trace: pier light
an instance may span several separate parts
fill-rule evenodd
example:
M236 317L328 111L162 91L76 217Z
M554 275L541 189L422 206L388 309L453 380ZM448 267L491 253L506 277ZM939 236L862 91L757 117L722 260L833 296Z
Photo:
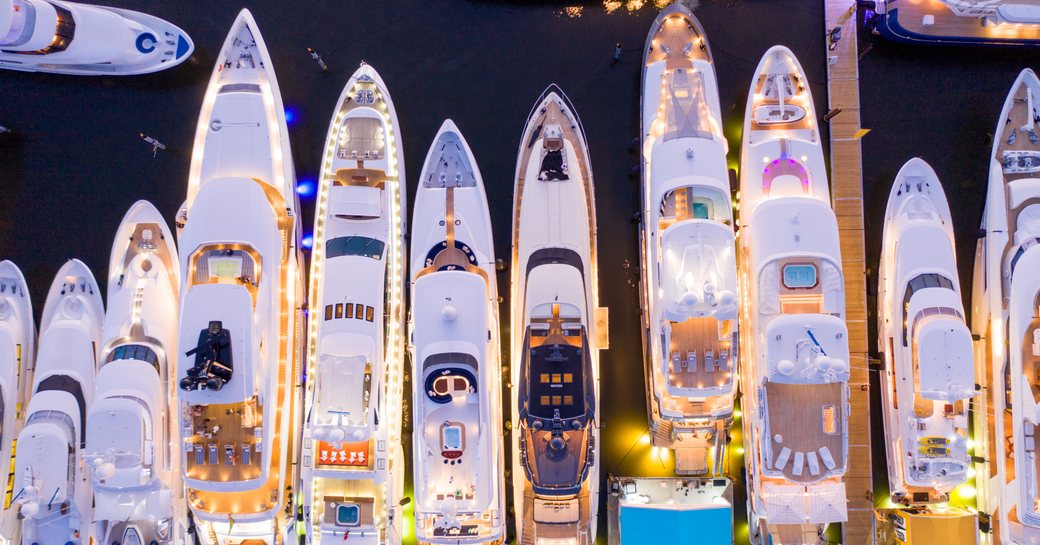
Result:
M975 497L977 493L977 491L975 487L969 484L963 484L955 489L953 493L963 500L969 500Z

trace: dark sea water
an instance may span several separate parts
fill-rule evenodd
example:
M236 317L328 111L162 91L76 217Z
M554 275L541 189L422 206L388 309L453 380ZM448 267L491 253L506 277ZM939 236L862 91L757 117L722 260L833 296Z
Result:
M299 179L316 179L330 114L343 85L362 59L377 68L390 89L401 122L409 189L413 191L428 145L444 118L453 118L469 141L486 184L499 257L508 255L513 179L518 141L532 103L549 83L558 83L576 106L588 136L597 194L602 304L611 308L611 349L602 356L602 474L670 473L671 461L657 460L639 438L647 428L639 330L637 226L632 217L639 208L639 180L631 174L639 159L631 142L639 133L638 110L641 50L656 10L650 1L642 9L608 11L602 3L451 0L228 1L170 0L154 3L117 0L109 4L148 12L180 25L196 42L195 56L183 65L159 74L127 78L91 78L0 72L0 123L16 133L0 139L0 258L14 260L26 273L39 316L51 278L65 260L76 256L88 263L103 286L112 238L125 211L137 199L151 200L170 221L184 199L195 124L214 56L239 8L252 10L272 54L285 104L295 118L289 129ZM969 286L970 256L981 211L990 138L1004 97L1020 67L1040 65L1038 50L913 48L864 36L860 41L871 46L861 64L862 123L873 131L863 140L869 264L877 260L887 190L900 165L915 154L929 160L945 184L957 228L963 285ZM771 44L790 46L807 69L819 116L826 110L825 48L822 3L818 0L702 0L697 10L715 56L732 163L736 165L743 111L753 69ZM137 138L143 131L170 147L153 159L150 146ZM306 53L307 46L320 51L332 69L324 74ZM304 202L304 231L311 230L313 202ZM625 49L618 64L611 59L616 41ZM567 5L583 7L578 18L564 12ZM501 293L507 296L506 273L500 274Z

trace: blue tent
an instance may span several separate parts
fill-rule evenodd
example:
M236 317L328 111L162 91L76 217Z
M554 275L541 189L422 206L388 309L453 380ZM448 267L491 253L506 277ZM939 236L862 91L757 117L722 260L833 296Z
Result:
M660 545L664 543L679 543L690 542L691 536L697 536L697 545L733 545L733 514L731 506L725 505L697 508L655 505L621 505L620 521L621 545Z

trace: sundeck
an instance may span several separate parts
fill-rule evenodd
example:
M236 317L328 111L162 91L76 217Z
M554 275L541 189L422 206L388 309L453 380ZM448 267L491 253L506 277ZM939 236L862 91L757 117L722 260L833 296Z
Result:
M350 541L376 545L401 543L403 525L402 500L405 468L401 439L404 348L403 272L405 251L402 219L405 207L405 178L399 125L390 95L375 69L363 63L346 84L335 109L327 137L318 198L311 263L311 291L312 311L308 334L307 390L303 452L303 510L307 536L313 544L337 545L349 536Z
M744 397L744 426L748 484L750 533L753 543L817 544L827 524L847 520L844 475L847 468L849 351L845 315L845 300L837 222L830 205L829 190L815 114L804 71L792 53L780 45L766 52L752 81L746 113L742 149L740 218L741 230L744 366L741 375Z
M53 0L0 0L0 68L15 70L80 75L130 75L150 73L176 66L191 56L195 46L183 30L159 18L132 10Z
M79 260L70 260L59 271L49 290L41 319L39 350L24 427L18 435L14 474L14 501L22 518L22 543L44 545L88 545L91 541L91 523L93 516L91 481L88 469L81 461L85 452L87 409L92 403L99 350L101 343L104 311L100 291L90 270Z
M179 469L180 450L176 446L176 422L170 413L173 397L170 355L175 360L179 279L179 264L173 237L160 213L148 201L139 201L130 208L117 231L109 263L108 302L101 356L101 367L87 418L87 446L83 458L92 475L94 495L93 536L98 543L182 544L187 538L186 509Z
M36 343L36 330L30 297L24 276L15 264L9 261L1 261L0 266L0 412L0 467L11 468L15 452L16 439L24 423L24 409L32 382ZM15 476L12 472L6 479L3 501L0 505L0 538L7 543L19 543L21 526L18 504L13 502L16 482Z
M270 544L289 539L294 522L292 492L297 480L296 468L301 400L300 369L303 292L299 223L294 171L281 99L267 49L248 10L241 11L218 57L200 114L189 176L188 197L178 216L181 278L179 356L175 379L179 384L178 406L183 476L199 539L206 545L247 539Z
M518 543L595 543L598 506L599 337L605 336L607 324L597 318L605 313L597 308L598 290L593 177L584 132L571 103L557 86L552 85L540 96L530 114L519 147L514 195L512 275L512 409L513 479Z
M950 491L966 480L969 465L968 438L968 405L975 392L972 340L964 316L956 264L952 218L939 178L927 163L915 157L901 169L890 192L885 221L878 296L879 352L883 353L882 400L890 492L894 502L913 505L948 501Z
M878 0L873 3L878 16L877 32L887 38L909 43L1012 45L1034 45L1040 42L1040 0L917 0L910 2L895 0Z
M494 251L488 207L482 179L470 149L451 120L444 122L428 153L419 182L413 216L410 265L411 285L410 344L412 367L413 449L416 538L420 544L501 543L505 535L504 449L497 290Z
M643 201L641 232L642 292L644 311L644 353L652 434L655 446L675 449L677 474L721 474L728 431L732 423L737 381L737 276L734 231L726 157L728 145L723 132L714 62L700 23L686 7L676 4L665 9L655 21L648 36L644 58L642 105Z
M990 517L994 533L1003 544L1040 545L1040 456L1035 448L1040 431L1040 274L1040 139L1040 82L1033 71L1025 69L1014 83L1001 112L994 135L985 208L982 224L985 236L977 243L973 290L973 332L981 338L976 350L982 364L975 378L984 392L975 400L976 458L981 459L976 474L981 476L978 497L978 509Z

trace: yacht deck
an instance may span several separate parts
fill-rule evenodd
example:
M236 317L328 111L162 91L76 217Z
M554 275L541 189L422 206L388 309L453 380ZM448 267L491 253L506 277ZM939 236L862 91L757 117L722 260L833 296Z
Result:
M732 332L721 331L720 322L712 316L698 318L691 318L681 322L670 322L671 330L669 342L668 378L670 385L680 388L695 388L699 389L725 386L731 382L736 363L732 355Z
M711 62L711 57L704 39L700 32L680 15L667 17L659 28L653 40L652 47L646 59L647 66L662 60L666 60L666 70L671 70L677 68L689 68L694 60L699 60Z
M1028 84L1022 84L1016 92L1011 110L997 142L994 159L1004 166L1004 175L1006 184L1018 179L1040 177L1040 120L1036 109L1040 102L1040 95L1034 92L1031 98ZM1012 210L1010 218L1018 218ZM1031 129L1022 130L1027 124ZM1038 138L1036 142L1031 141L1034 137Z
M966 38L972 41L990 42L999 41L1019 42L1040 40L1040 24L1018 24L1010 23L996 24L986 18L995 18L995 13L990 15L958 15L948 4L965 4L963 0L945 2L941 0L918 0L893 2L889 0L887 31L909 41L922 41L932 39L936 41L957 41L957 38ZM1029 6L1034 16L1040 13L1040 0L1014 0L1015 4Z
M766 386L766 398L768 406L770 437L762 439L770 441L773 457L768 466L781 471L788 480L805 483L817 481L824 477L829 470L840 469L845 460L844 437L847 432L844 421L841 383L813 384L788 384L768 382Z
M192 479L220 482L254 480L262 475L263 457L263 448L259 415L263 411L253 397L249 402L240 404L216 404L196 407L196 412L192 416L192 429L184 431L184 455L187 478Z

